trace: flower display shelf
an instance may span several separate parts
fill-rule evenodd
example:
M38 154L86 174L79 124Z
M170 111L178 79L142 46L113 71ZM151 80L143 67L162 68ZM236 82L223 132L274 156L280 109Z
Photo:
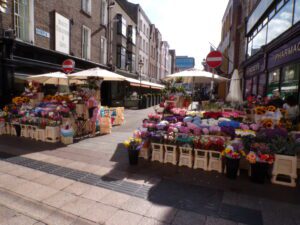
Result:
M291 156L275 154L275 159L273 167L272 175L272 179L271 182L275 184L279 184L285 186L296 187L297 171L297 156ZM280 178L280 174L285 176L289 178L284 180L277 179Z
M22 124L21 127L21 137L28 138L29 136L28 129L28 125Z
M208 150L209 154L208 152L209 156L208 171L216 171L220 173L222 173L222 157L221 152L218 151Z
M164 163L170 163L174 165L177 165L178 159L178 154L177 147L178 146L174 145L165 144L164 147L165 151L164 156Z
M179 147L180 151L179 162L179 166L186 166L190 168L194 167L193 166L193 149L189 147Z
M67 137L61 136L61 142L66 145L73 144L73 137Z
M194 164L194 169L199 169L197 168L201 169L206 170L204 171L208 170L208 151L206 150L198 149L194 149L195 153Z
M158 161L163 163L164 161L164 146L163 144L155 143L151 143L152 151L152 159L150 160L154 161Z
M41 141L45 142L46 140L46 134L45 129L42 129L38 128L37 131L37 140L40 141Z
M58 126L53 127L47 126L46 125L45 133L46 137L45 135L46 142L54 143L59 142L60 138L60 131Z

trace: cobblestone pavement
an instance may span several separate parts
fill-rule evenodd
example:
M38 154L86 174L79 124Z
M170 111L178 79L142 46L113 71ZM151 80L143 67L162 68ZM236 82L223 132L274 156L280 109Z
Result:
M243 224L256 225L264 224L281 225L300 224L300 193L299 188L289 188L268 183L261 185L251 183L245 172L241 173L237 180L228 180L224 175L212 172L207 172L141 160L138 166L132 167L128 166L127 154L121 143L131 135L133 130L139 126L142 120L152 109L130 111L125 111L126 123L122 126L113 128L112 134L83 140L68 146L57 144L48 144L26 139L6 136L0 136L0 225L20 224L25 225L30 224L73 225L78 224L155 225L161 224L186 225L239 225Z

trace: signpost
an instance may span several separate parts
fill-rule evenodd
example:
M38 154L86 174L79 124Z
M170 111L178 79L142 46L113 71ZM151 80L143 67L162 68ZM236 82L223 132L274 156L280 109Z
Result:
M213 72L211 84L211 99L214 99L213 91L214 85L214 68L218 67L222 65L222 61L223 57L221 52L217 51L212 51L207 55L206 60L206 62L209 67L213 69Z

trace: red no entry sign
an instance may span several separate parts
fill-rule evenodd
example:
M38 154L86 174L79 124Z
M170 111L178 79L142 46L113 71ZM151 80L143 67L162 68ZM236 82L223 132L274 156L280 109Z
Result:
M218 51L214 51L210 52L207 56L206 61L207 65L211 68L215 68L221 65L222 63L222 53Z
M75 66L75 62L71 59L68 59L64 61L62 65L62 68L64 72L68 74L69 73L70 73L74 70Z

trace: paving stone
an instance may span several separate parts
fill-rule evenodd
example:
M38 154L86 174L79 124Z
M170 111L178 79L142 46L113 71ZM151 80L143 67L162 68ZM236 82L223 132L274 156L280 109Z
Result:
M6 191L4 191L0 189L0 203L6 206L9 206L11 203L20 199L20 197L12 194Z
M15 216L6 221L0 221L0 224L3 225L32 225L37 223L38 221L29 217L24 215L19 214Z
M143 217L142 220L137 224L140 225L165 225L167 224L160 221L153 219L154 218Z
M65 211L73 214L74 215L78 216L82 216L89 208L90 207L95 203L94 201L79 197L76 197L74 200L67 203L65 205L60 208Z
M112 191L112 192L107 195L100 200L101 203L115 207L119 208L127 201L131 198L131 196L124 194Z
M82 197L92 200L96 201L100 201L103 198L108 195L113 191L107 189L103 189L105 188L91 186L87 191L82 194Z
M82 217L97 223L103 224L109 219L114 216L114 215L118 210L117 208L105 205L101 203L93 203L86 212L81 215L81 217Z
M226 191L225 193L224 191L222 202L225 203L233 205L238 205L238 200L239 194L235 192Z
M261 210L262 201L258 198L254 196L251 196L243 194L238 194L238 200L237 204L242 207L258 210Z
M25 158L33 159L35 160L46 161L49 157L49 156L42 153L33 153L29 154L27 154L26 153Z
M75 181L68 179L60 177L61 178L59 178L55 180L51 183L50 182L49 186L58 190L61 190L74 183Z
M75 200L76 198L76 196L72 194L66 192L60 191L56 193L43 201L46 204L56 208L60 208L70 202Z
M44 174L34 179L33 182L38 183L43 185L47 185L46 186L52 183L59 178L61 177L55 175L49 174L45 173L47 174Z
M77 219L70 225L100 225L93 222L89 221L88 221L84 219L77 217Z
M115 215L108 220L105 224L108 225L132 225L137 224L141 221L142 217L143 216L138 215L128 212L122 210L118 210Z
M152 205L150 202L140 198L135 197L131 197L130 199L123 204L121 208L127 211L135 213L141 215L145 215L148 210L149 210Z
M26 173L24 173L21 175L19 176L22 177L24 179L32 181L32 180L36 180L35 179L44 175L46 175L46 174L37 170L32 169L28 169Z
M157 220L168 223L171 223L173 220L177 211L178 210L172 207L160 205L153 204L150 208L145 215L145 216L156 219Z
M176 215L173 221L172 220L172 225L191 225L189 224L198 225L205 225L206 217L206 216L191 212L180 210L176 213Z
M29 215L34 218L38 220L42 220L44 219L54 212L54 210L44 205L39 204L35 202L30 201L25 199L20 199L17 201L15 201L10 204L10 207L15 210L24 214Z
M75 222L77 218L73 216L71 216L61 212L62 211L56 211L54 212L42 221L48 224L59 225L70 225Z
M2 205L0 205L0 216L2 223L17 215L17 212ZM1 204L1 199L0 202Z
M0 172L5 173L9 173L9 172L14 170L16 169L16 165L3 161L0 161Z
M34 225L47 225L47 224L40 222L36 222L38 223L34 223Z
M79 196L88 191L91 187L92 186L82 183L78 182L74 182L74 183L70 185L64 189L63 190L63 191Z
M232 221L219 218L215 218L215 217L208 216L206 220L206 221L205 225L238 225L238 223Z
M18 178L18 177L7 174L5 174L0 176L0 187L4 188L8 190L12 190L12 188L15 188L27 182L25 179Z

